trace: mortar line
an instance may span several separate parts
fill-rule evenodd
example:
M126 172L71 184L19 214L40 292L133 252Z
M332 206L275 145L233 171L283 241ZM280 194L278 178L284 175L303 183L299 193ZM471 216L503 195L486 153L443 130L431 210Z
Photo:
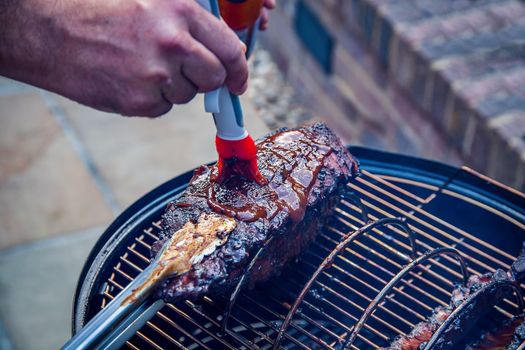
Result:
M51 111L53 116L61 127L65 135L73 147L75 151L93 179L96 185L101 192L104 200L111 210L113 215L116 216L122 211L110 187L103 177L99 169L95 163L91 155L79 137L77 132L67 118L67 114L52 95L48 92L40 90L40 94Z

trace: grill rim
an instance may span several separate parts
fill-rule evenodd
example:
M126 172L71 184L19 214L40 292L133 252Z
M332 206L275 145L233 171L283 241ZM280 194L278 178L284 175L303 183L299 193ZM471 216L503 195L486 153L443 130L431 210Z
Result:
M509 192L505 186L495 182L489 182L462 168L456 167L435 161L356 146L349 146L349 150L361 163L367 170L385 175L398 176L439 186L454 177L454 191L470 195L475 195L480 202L489 202L491 206L496 207L504 212L512 212L513 216L518 215L525 223L525 195L515 192ZM168 201L172 200L186 188L193 174L193 170L189 170L160 185L140 198L117 217L101 235L89 254L79 277L73 301L72 316L72 334L75 334L77 329L84 324L90 308L88 301L92 299L94 286L100 285L101 280L105 280L103 270L104 266L110 263L112 259L118 258L114 253L121 245L125 245L126 235L136 227L152 217L158 215L158 210L163 210Z

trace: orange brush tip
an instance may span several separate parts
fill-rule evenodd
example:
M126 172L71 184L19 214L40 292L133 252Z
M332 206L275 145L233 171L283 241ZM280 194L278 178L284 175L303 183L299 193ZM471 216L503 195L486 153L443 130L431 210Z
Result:
M233 175L239 175L256 182L262 185L267 183L266 179L260 174L257 162L257 150L254 142L250 135L240 140L225 140L217 136L216 139L216 147L219 158L217 164L218 173L215 180L220 183L224 181Z

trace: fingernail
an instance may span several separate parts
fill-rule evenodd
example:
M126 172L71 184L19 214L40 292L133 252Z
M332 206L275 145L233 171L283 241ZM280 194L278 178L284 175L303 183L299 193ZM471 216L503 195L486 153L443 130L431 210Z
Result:
M244 54L246 54L247 50L247 47L245 43L241 41L240 41L242 48Z

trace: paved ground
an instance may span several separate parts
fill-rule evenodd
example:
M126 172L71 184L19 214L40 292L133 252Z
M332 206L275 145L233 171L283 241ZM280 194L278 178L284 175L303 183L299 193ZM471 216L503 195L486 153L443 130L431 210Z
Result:
M176 108L161 119L123 118L90 109L50 93L5 79L0 77L0 296L0 349L51 349L59 347L70 335L71 306L76 281L84 260L97 238L116 215L149 190L178 174L215 158L213 139L214 128L209 115L204 114L202 97L189 104ZM244 100L244 106L247 110L247 124L254 137L262 136L267 130L265 124L257 117L248 100Z

